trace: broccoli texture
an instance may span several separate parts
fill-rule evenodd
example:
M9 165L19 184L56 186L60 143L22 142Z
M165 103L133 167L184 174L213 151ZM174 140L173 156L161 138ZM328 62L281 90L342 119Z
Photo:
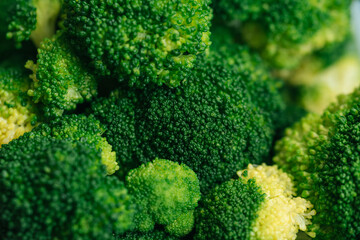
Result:
M155 224L159 224L165 226L165 230L172 235L177 236L183 236L187 234L192 230L194 223L194 211L201 196L200 191L199 181L196 175L190 168L183 164L179 165L178 163L167 160L159 159L155 160L130 171L126 179L126 185L130 193L134 196L134 200L138 205L140 209L135 218L135 229L141 232L146 232L154 229Z
M80 58L73 54L72 48L66 43L66 39L60 34L44 41L38 51L37 64L32 61L27 62L26 67L34 72L31 76L33 80L32 88L27 93L31 96L36 103L40 102L44 105L43 110L45 117L51 118L62 115L65 110L74 110L77 104L82 103L89 100L93 97L97 95L97 84L93 75L89 73L87 68L83 63Z
M2 147L0 151L0 187L1 195L0 200L1 212L0 221L2 239L20 239L24 240L45 239L113 239L112 231L122 233L132 227L132 220L135 210L132 200L123 184L117 178L104 176L106 172L100 161L100 153L94 148L84 143L76 143L44 137L31 137L27 134Z
M112 174L119 169L119 167L116 161L116 154L112 151L112 147L106 140L102 135L104 131L101 127L99 121L92 116L77 115L73 114L60 117L48 123L43 123L34 129L29 134L32 136L43 136L50 137L58 139L69 140L76 142L81 142L83 141L93 145L96 149L101 150L101 161L106 167L108 176Z
M154 82L159 85L164 83L170 86L177 86L183 81L187 79L188 70L194 67L194 63L198 55L204 52L210 44L210 21L212 17L212 12L209 6L210 0L176 0L172 1L156 0L139 0L133 1L117 0L113 1L91 0L80 1L74 0L64 0L64 8L67 16L64 23L69 39L78 50L90 59L93 66L97 69L97 73L104 76L112 75L122 81L128 81L130 85L142 87L150 82Z
M358 196L360 183L360 154L359 150L360 138L359 116L360 106L360 89L356 89L354 93L347 96L338 97L338 103L330 105L322 115L310 114L285 132L286 136L276 144L276 155L273 160L285 171L293 175L298 194L312 202L317 213L313 221L312 231L316 232L318 239L356 239L360 234L360 204Z
M234 26L238 29L244 41L254 49L258 50L271 66L278 68L292 68L298 65L302 58L312 52L332 44L343 41L347 36L349 32L350 20L350 8L351 0L338 1L334 0L315 1L309 0L258 0L254 1L232 0L214 0L214 7L216 15L230 25Z
M232 64L233 60L224 60L225 53L212 51L209 56L201 59L186 82L175 89L150 85L146 89L138 90L123 88L113 93L111 97L98 99L92 105L91 111L100 121L106 130L104 135L112 146L117 154L119 165L126 166L126 162L136 166L155 158L170 159L177 162L184 163L198 174L203 192L210 190L214 184L225 182L236 174L236 170L246 167L249 162L258 163L262 162L268 155L274 133L274 121L273 116L283 108L283 103L277 92L275 85L259 71L260 78L252 78L251 72L255 69L261 69L261 62L254 60L247 62L248 54L247 49L243 49L231 58L240 59L244 56L244 62L238 60L239 67ZM257 91L256 87L267 85L272 86L267 89Z
M1 63L0 68L0 145L5 144L27 132L31 131L38 121L37 108L30 100L26 93L30 86L30 81L23 69L16 67L15 68L11 62L9 67L2 67L7 65L7 63Z
M161 240L176 240L180 239L176 237L168 234L162 231L159 230L155 230L151 232L140 233L142 232L129 232L124 235L117 236L113 239L116 240L152 240L156 239Z
M7 38L13 39L18 47L20 47L22 41L30 39L38 46L43 39L47 37L51 37L55 32L56 20L61 8L62 0L2 0L0 4L2 11L0 14L0 21L4 24L1 28L7 28L5 32L7 32Z
M256 167L249 165L247 169L237 172L241 179L228 181L212 189L208 195L201 201L200 206L196 213L196 231L194 239L238 239L264 240L271 239L288 240L292 239L295 240L299 229L306 231L307 229L306 225L310 224L310 219L315 213L310 202L299 197L295 197L293 185L288 175L280 170L275 166L267 166L265 164Z

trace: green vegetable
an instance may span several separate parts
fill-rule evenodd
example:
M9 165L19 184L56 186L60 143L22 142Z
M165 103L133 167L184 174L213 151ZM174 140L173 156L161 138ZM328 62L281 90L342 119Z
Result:
M309 0L249 0L245 1L241 0L214 0L215 15L224 21L234 26L239 30L242 37L245 42L254 49L260 52L262 56L272 66L278 68L294 68L299 64L302 58L312 52L323 48L331 44L342 42L348 35L350 28L350 5L353 0L346 0L342 1L334 0L315 1Z
M135 229L142 232L147 232L154 229L155 224L159 224L165 226L166 232L176 236L183 236L187 234L192 230L194 222L194 217L193 213L200 198L200 190L199 181L196 175L190 168L183 164L179 164L168 160L156 159L154 161L142 165L138 168L131 170L126 178L126 185L140 209L135 218Z
M238 172L240 179L234 180L230 180L212 189L202 200L199 207L196 212L196 231L194 240L209 239L222 239L226 240L249 239L254 240L277 239L296 239L296 235L299 229L306 231L311 218L316 213L311 210L312 206L310 202L298 197L294 198L295 194L292 182L288 175L280 170L275 166L267 166L264 164L260 166L255 166L249 165L247 169Z
M5 62L0 64L0 145L5 144L31 130L36 124L38 120L38 113L37 108L27 95L27 91L30 87L30 80L24 70L16 66L12 63L7 63Z
M236 169L244 168L250 161L254 163L261 163L268 154L270 149L276 123L276 116L280 116L284 105L274 82L269 76L265 74L259 59L250 57L246 48L239 48L238 54L230 58L226 47L218 52L210 50L210 56L202 58L194 69L188 80L176 89L172 89L165 86L150 85L142 90L122 88L115 92L108 98L100 98L93 103L90 111L98 118L106 130L104 135L117 153L118 163L130 169L157 157L184 163L197 173L201 184L202 192L210 190L214 184L221 183L229 179L236 173Z
M61 8L62 0L2 0L0 4L1 11L0 16L0 23L1 21L0 34L5 32L8 39L13 39L18 48L21 46L21 42L30 39L38 46L43 39L51 36L55 33L56 21Z
M189 70L193 68L198 55L204 52L210 44L209 35L210 21L212 17L212 12L209 6L210 0L176 0L172 1L156 0L137 0L133 1L119 0L112 1L92 0L64 0L64 8L67 15L64 24L71 43L79 52L87 57L89 62L96 68L98 74L104 76L111 76L121 81L128 81L131 86L143 87L152 81L159 85L166 84L173 87L179 86L181 82L186 81Z
M42 42L38 51L37 64L32 61L27 62L26 67L34 72L31 76L33 81L32 88L27 93L31 96L36 103L41 102L43 106L44 117L51 118L62 115L64 111L74 110L77 104L88 101L93 97L97 95L97 83L93 75L89 73L89 70L79 57L73 54L72 48L67 44L67 40L60 33L55 36Z
M52 138L66 140L70 140L74 142L86 142L101 151L101 161L106 167L108 176L112 174L119 169L119 167L116 161L116 154L112 151L112 147L102 135L104 131L101 127L99 121L92 116L87 117L81 114L77 115L73 114L60 117L48 123L42 123L32 131L29 133L32 137L37 136L51 137Z
M43 137L32 137L27 134L0 148L0 188L1 195L0 199L1 211L0 222L3 239L21 239L25 240L40 239L113 239L113 231L121 233L132 228L132 220L135 210L132 199L128 194L123 183L113 177L106 177L106 172L100 161L100 153L94 148L87 144L78 142L76 143Z
M354 93L347 96L343 96L338 99L338 103L331 105L322 115L310 114L285 132L286 136L276 144L276 155L273 160L285 171L293 175L298 194L312 202L317 213L313 222L312 231L316 232L319 239L355 239L360 233L359 216L360 204L358 197L360 182L360 154L359 150L360 140L359 116L360 104L360 89L356 89Z

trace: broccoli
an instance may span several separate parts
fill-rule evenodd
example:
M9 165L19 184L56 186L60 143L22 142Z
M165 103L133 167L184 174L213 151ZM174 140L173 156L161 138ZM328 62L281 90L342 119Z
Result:
M179 165L178 163L167 160L159 159L155 160L130 171L126 178L126 185L130 193L134 196L134 200L138 205L140 209L135 218L135 229L141 232L147 232L154 229L155 224L164 225L167 232L176 236L183 236L187 234L192 230L194 223L194 211L201 196L200 191L199 181L196 175L190 168L183 164Z
M290 177L275 166L266 166L265 164L256 167L250 164L247 169L238 172L240 179L234 180L230 180L212 189L202 200L199 207L196 212L195 240L208 239L222 239L227 240L234 239L254 239L259 240L272 239L287 240L291 239L295 240L297 232L300 230L306 231L311 218L316 213L312 209L311 203L299 197L294 197L295 193Z
M108 98L100 98L93 102L90 110L100 121L106 130L104 135L113 147L117 155L120 166L137 166L157 157L184 163L197 173L200 180L202 192L210 190L214 184L221 183L235 175L235 170L243 168L250 162L255 163L261 163L268 155L270 149L276 123L277 112L281 112L283 104L273 80L263 73L261 62L256 58L250 58L246 49L240 48L237 55L230 57L225 48L220 52L210 51L210 55L201 59L195 67L188 80L176 89L172 89L165 86L150 85L145 89L131 89L124 87L115 92ZM256 89L265 86L270 89ZM234 58L239 65L235 67Z
M119 169L119 167L116 161L116 154L112 151L112 147L106 140L102 135L104 131L101 127L99 121L92 116L87 117L81 114L77 115L73 114L60 117L48 123L43 123L41 124L30 132L29 135L33 137L36 136L44 136L59 139L66 140L70 140L76 142L84 141L96 147L94 148L101 150L101 161L106 167L108 176L112 174Z
M37 106L33 103L31 101L27 95L27 91L30 86L30 80L24 70L10 63L5 62L0 64L0 146L9 142L13 139L17 138L27 132L31 131L38 121L38 113Z
M2 11L0 15L0 22L2 26L0 28L5 28L5 30L0 29L0 32L6 32L9 39L14 39L17 47L21 47L21 42L30 39L34 42L36 46L39 46L41 41L45 38L50 37L55 33L56 21L61 8L62 0L2 0L0 4Z
M317 1L307 0L258 0L254 1L232 0L214 0L215 15L219 18L238 29L244 41L254 49L260 52L263 58L272 66L276 68L293 68L297 66L303 57L330 44L341 42L346 38L350 30L350 5L353 0L346 0L342 1L332 0Z
M38 50L37 64L32 61L27 62L26 67L34 72L31 76L33 80L32 88L27 93L31 96L36 103L40 102L44 105L43 108L44 116L48 118L53 118L62 115L65 110L74 110L78 104L89 100L97 94L97 83L94 76L88 72L88 69L79 57L73 54L72 48L66 42L66 40L60 32L50 39L46 39Z
M351 95L338 97L338 102L330 105L322 115L310 114L286 131L286 136L276 144L276 155L273 160L285 171L293 175L298 194L312 202L317 213L313 220L312 231L316 232L318 239L357 239L360 235L360 203L358 198L360 182L360 133L359 122L360 100L360 89L356 89Z
M113 239L116 240L152 240L156 239L161 240L178 240L179 238L169 235L162 231L158 230L153 230L155 231L142 233L140 232L129 232L124 235L117 236Z
M112 76L121 81L127 81L132 86L142 87L151 82L160 85L164 83L174 87L186 80L189 69L193 68L198 55L204 52L210 44L209 35L210 21L212 17L212 12L209 6L210 0L198 0L194 1L182 0L167 1L151 0L138 0L134 1L118 0L111 1L93 0L85 0L81 1L73 0L65 0L63 5L66 16L64 23L65 29L70 41L79 52L86 56L96 69L98 74L104 76Z
M132 228L132 221L135 210L132 200L123 183L114 177L106 177L106 172L100 161L100 154L96 149L85 143L74 142L44 137L32 137L25 135L0 148L0 188L1 195L0 200L1 212L0 221L2 239L20 239L24 240L45 239L113 239L113 232L122 233Z

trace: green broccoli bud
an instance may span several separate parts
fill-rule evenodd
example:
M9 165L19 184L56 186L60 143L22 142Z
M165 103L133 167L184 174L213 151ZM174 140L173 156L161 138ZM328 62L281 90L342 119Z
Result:
M104 76L112 75L120 81L128 81L130 85L142 87L151 82L161 85L165 83L174 88L187 79L187 74L193 67L198 55L204 52L210 44L210 21L212 17L212 12L209 6L209 0L197 0L193 1L183 0L168 1L160 0L138 0L129 2L124 0L106 1L99 0L91 1L64 0L64 8L67 16L64 23L69 39L73 46L90 59L93 66L97 69L97 73Z
M119 169L119 167L116 161L116 154L112 151L112 147L106 140L102 135L104 131L101 127L99 121L92 116L87 117L83 115L67 115L55 119L48 123L43 123L34 129L30 134L32 136L42 136L51 137L57 139L70 140L75 142L84 141L95 146L96 149L101 150L101 161L106 167L108 176L112 174Z
M193 213L201 196L199 182L195 173L190 168L183 164L179 165L178 163L161 159L155 159L155 160L130 171L126 179L126 184L129 191L133 196L140 208L139 212L135 217L135 229L142 232L150 231L154 229L155 224L164 225L167 232L176 236L183 236L187 234L192 230L194 223L194 217Z
M34 72L30 77L33 79L33 86L28 92L29 96L31 96L36 103L41 102L43 105L44 117L52 117L62 115L64 111L74 110L77 104L82 103L89 100L93 97L97 95L97 84L93 75L89 73L81 59L74 55L71 47L67 44L65 39L60 34L50 39L46 39L38 50L37 64L32 61L27 62L26 67Z
M275 166L267 166L264 164L256 167L249 165L247 169L237 172L241 179L228 181L211 190L209 194L205 196L196 212L196 231L194 239L198 240L211 238L228 240L233 239L255 240L276 239L296 239L297 233L300 230L306 231L311 218L315 213L310 202L299 197L295 197L295 192L290 177Z
M50 37L55 33L56 20L61 8L62 0L1 0L0 6L3 11L0 15L0 19L3 24L2 28L7 28L5 32L7 32L7 38L13 39L18 47L20 47L22 41L30 39L39 47L41 41L45 38Z
M293 175L298 194L312 202L317 213L314 218L311 230L321 239L356 239L360 233L360 203L357 197L360 185L360 154L359 150L360 140L358 136L360 132L358 114L360 110L360 89L356 89L354 93L347 96L338 97L338 102L330 105L322 115L312 114L304 118L297 124L286 131L286 136L276 144L276 155L273 160L287 172Z
M123 183L114 177L106 177L106 172L100 161L100 152L86 143L72 142L44 137L31 137L27 134L0 148L0 188L1 196L0 200L1 210L0 222L2 237L6 239L22 239L26 240L41 239L113 239L113 232L122 233L132 228L132 221L135 210L132 199L129 195Z
M9 143L10 141L19 137L25 133L31 131L35 126L38 120L37 107L31 101L27 95L27 91L30 87L30 81L23 69L16 67L2 67L7 65L6 63L2 63L0 67L0 145ZM12 66L11 62L9 66Z

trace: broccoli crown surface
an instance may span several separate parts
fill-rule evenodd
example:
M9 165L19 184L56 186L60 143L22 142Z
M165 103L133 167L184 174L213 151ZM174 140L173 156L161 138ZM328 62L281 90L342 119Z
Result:
M120 166L127 162L136 166L143 162L147 162L158 157L184 163L196 172L200 180L202 191L210 190L213 184L223 182L235 175L236 170L246 167L249 162L258 163L262 162L269 152L274 131L274 120L271 112L275 112L283 107L283 102L278 98L276 88L272 89L268 93L275 93L273 99L266 94L251 95L256 92L255 78L248 78L258 62L239 62L242 66L236 67L224 61L221 53L213 52L211 56L203 59L198 63L189 79L176 89L172 89L165 86L149 86L142 90L120 89L109 98L96 100L92 107L92 111L105 127L106 131L104 135L117 153ZM238 57L248 56L243 48ZM262 99L269 102L257 105ZM271 79L262 83L271 85ZM245 69L242 72L236 69Z
M4 239L86 239L112 239L112 231L121 233L131 228L134 211L131 199L123 183L113 177L106 177L106 171L100 163L100 152L85 143L74 143L61 140L43 137L32 137L27 134L2 147L0 151L0 171L1 175L0 182L1 195L0 200L1 211L0 222L2 235Z
M338 103L331 105L322 115L310 114L292 128L288 129L284 138L277 143L276 148L277 154L273 160L286 171L292 174L299 194L312 202L317 213L313 222L313 229L321 239L354 239L359 236L360 232L359 216L360 204L358 196L360 183L360 157L359 146L360 140L359 136L360 130L359 120L360 102L360 89L356 89L354 93L347 96L343 96L338 99Z
M213 236L216 239L242 239L261 240L274 239L285 240L296 239L298 230L306 231L311 218L316 213L312 209L311 203L299 197L294 197L295 193L292 181L288 175L274 166L268 166L264 164L259 166L254 166L250 164L246 169L238 172L240 179L236 180L231 180L221 185L214 188L200 203L200 207L196 213L196 228L195 239L208 239Z
M37 62L35 65L33 61L27 62L26 67L33 71L31 77L33 80L32 89L27 93L32 97L35 102L40 102L44 105L43 108L44 116L50 118L62 115L65 110L74 110L77 104L82 103L89 100L93 97L97 95L97 84L93 75L88 72L87 68L83 63L73 52L71 48L60 34L50 39L46 39L38 50Z
M101 162L106 166L107 172L110 175L120 168L119 167L116 161L116 154L112 150L111 146L102 135L104 131L102 127L100 126L100 122L91 115L87 117L83 115L66 115L55 119L48 123L43 123L34 129L29 134L32 136L42 136L51 137L57 139L70 140L76 142L84 141L95 146L95 148L101 151Z
M154 229L155 224L164 225L166 231L175 236L183 236L187 234L193 229L194 219L193 213L201 196L200 191L199 181L196 175L190 168L183 164L179 165L178 163L167 160L160 159L156 159L152 162L146 163L135 169L131 170L126 178L126 185L132 195L140 207L140 211L135 218L136 229L142 232L150 231Z
M64 6L67 16L64 24L70 40L79 51L88 57L100 75L111 75L122 81L126 80L131 85L142 87L150 82L154 82L159 85L164 83L170 86L176 86L187 79L188 70L193 68L197 56L205 51L210 44L209 38L210 34L209 30L212 12L209 6L209 0L176 0L172 1L156 0L144 0L128 1L124 0L106 1L99 0L91 1L64 0Z
M22 68L14 67L10 63L11 67L4 67L0 66L0 145L5 144L31 130L35 125L37 121L37 114L36 108L29 98L26 93L30 86L30 80ZM5 62L0 64L6 66Z
M212 189L202 200L196 214L196 222L195 226L196 232L194 239L198 240L213 239L235 240L236 239L250 239L251 228L253 223L258 216L257 213L265 199L265 195L262 193L260 188L253 179L246 182L240 179L234 180L232 179Z
M159 230L155 230L151 232L144 232L146 233L140 232L129 232L124 235L115 237L115 240L152 240L156 239L161 240L177 240L180 238L167 234L166 232Z

